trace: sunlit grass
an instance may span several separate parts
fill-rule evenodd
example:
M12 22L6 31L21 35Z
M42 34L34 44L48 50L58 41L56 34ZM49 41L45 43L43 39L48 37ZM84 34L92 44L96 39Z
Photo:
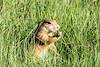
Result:
M100 22L100 1L98 0L0 0L0 67L43 67L99 67L100 65ZM34 31L38 23L37 22L45 18L48 18L57 20L61 27L61 31L63 32L63 36L61 39L57 44L57 48L59 55L51 57L44 62L39 63L35 63L34 61L34 57L32 55L32 50L31 45L28 44L28 38L32 33L32 31ZM30 48L28 49L27 50L27 45Z

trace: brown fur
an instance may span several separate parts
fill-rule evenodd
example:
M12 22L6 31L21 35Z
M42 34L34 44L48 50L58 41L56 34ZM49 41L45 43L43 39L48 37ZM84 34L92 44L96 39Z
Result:
M59 30L59 26L60 27L55 20L44 20L43 22L38 29L35 37L36 37L36 42L34 46L34 52L35 50L34 55L34 56L39 59L44 59L48 54L48 50L58 51L57 50L55 44L60 38L62 34ZM52 34L55 32L56 32L56 35Z

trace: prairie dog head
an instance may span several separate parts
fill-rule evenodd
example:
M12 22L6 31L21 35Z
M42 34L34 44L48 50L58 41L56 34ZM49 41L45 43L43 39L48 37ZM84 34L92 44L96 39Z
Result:
M57 34L59 31L60 27L55 20L46 20L42 21L40 26L38 28L36 36L39 40L44 41L49 41L49 36L53 37L53 36L57 35Z
M45 20L43 24L43 26L51 32L55 32L59 31L60 26L59 26L55 20Z

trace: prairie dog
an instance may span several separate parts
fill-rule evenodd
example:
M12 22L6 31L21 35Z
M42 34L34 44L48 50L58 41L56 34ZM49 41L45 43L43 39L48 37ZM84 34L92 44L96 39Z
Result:
M44 20L38 29L35 36L36 40L36 42L34 46L34 52L35 50L34 55L35 57L41 60L42 58L42 60L46 58L48 54L49 50L57 51L56 48L55 44L60 38L62 34L63 33L59 31L60 27L55 20Z

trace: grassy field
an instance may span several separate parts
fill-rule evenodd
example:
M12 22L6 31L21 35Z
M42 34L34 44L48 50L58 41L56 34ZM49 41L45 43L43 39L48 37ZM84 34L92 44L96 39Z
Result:
M100 1L98 0L0 0L0 67L100 67ZM27 39L32 33L32 31L34 31L38 23L37 22L45 18L48 18L57 20L61 27L61 31L63 32L63 36L56 46L59 54L59 56L55 56L51 57L48 61L44 62L42 62L38 64L34 62L34 59L30 53L32 53L32 51L30 51L28 52L26 47L30 45L27 45L28 42Z

